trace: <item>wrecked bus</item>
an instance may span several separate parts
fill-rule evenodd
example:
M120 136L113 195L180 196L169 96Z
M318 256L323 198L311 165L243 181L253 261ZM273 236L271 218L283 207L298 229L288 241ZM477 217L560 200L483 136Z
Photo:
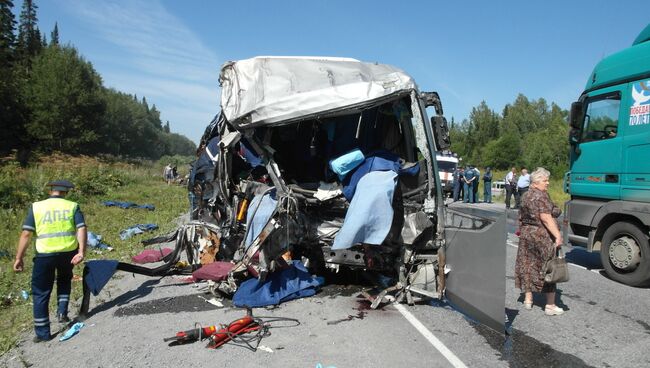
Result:
M193 220L211 224L217 231L208 235L218 243L217 259L232 260L235 266L227 279L216 285L219 292L232 293L237 286L237 273L262 279L289 259L302 259L315 273L347 267L382 272L394 277L395 282L376 297L373 307L389 292L399 301L441 297L444 292L460 306L481 304L479 316L494 320L493 326L503 326L505 248L494 250L483 243L505 244L505 226L502 218L483 213L468 214L445 209L435 153L449 148L448 130L439 94L420 92L412 77L396 67L346 58L258 57L224 64L220 72L221 111L206 129L200 143L199 157L193 168L189 183ZM432 107L435 115L428 120L426 107ZM485 299L491 292L495 297L495 304ZM464 256L466 261L453 263ZM485 267L492 269L486 277Z
M287 266L287 262L300 261L312 274L324 274L346 268L377 276L377 287L369 297L372 308L389 301L413 303L417 301L444 297L469 315L495 329L503 331L505 299L505 216L470 208L464 213L457 209L445 208L435 154L450 147L448 133L439 94L420 92L412 77L396 67L346 58L258 57L224 64L220 72L221 110L204 132L188 182L192 219L170 235L150 240L146 244L175 241L177 247L154 269L119 262L116 269L148 275L196 272L218 265L211 289L215 294L233 296L244 279L256 278L263 282L268 275ZM431 107L435 115L429 120L426 107ZM87 308L89 291L84 290L84 304ZM188 260L183 267L179 261L183 253Z

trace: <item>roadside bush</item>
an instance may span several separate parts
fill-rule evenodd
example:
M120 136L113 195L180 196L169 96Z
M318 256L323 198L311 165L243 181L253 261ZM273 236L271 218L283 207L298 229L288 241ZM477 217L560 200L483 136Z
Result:
M0 166L0 208L21 208L26 206L30 203L39 198L43 191L30 177L29 172L19 167L17 163L13 162L6 165Z
M130 181L124 174L105 166L99 166L97 167L85 167L77 173L73 173L70 180L75 183L76 191L70 194L76 193L80 197L99 195L103 195L107 193L112 189L123 186Z
M171 156L165 155L160 158L157 163L161 169L170 163L174 166L176 166L180 169L181 168L185 169L188 165L197 158L193 156L185 156L177 155Z

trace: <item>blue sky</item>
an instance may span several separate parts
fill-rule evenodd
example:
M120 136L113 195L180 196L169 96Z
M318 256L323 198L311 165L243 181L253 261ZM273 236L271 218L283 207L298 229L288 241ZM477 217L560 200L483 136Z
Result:
M342 56L395 65L413 76L422 90L440 92L448 120L462 121L483 99L498 113L521 92L531 98L544 98L566 109L579 96L594 65L605 56L628 46L649 22L647 1L496 1L352 1L302 1L114 0L37 0L40 30L48 35L58 21L61 42L73 44L102 76L106 86L146 98L160 110L163 121L169 120L172 130L198 141L206 125L219 110L218 71L223 62L261 55ZM15 13L20 12L21 0L15 0Z

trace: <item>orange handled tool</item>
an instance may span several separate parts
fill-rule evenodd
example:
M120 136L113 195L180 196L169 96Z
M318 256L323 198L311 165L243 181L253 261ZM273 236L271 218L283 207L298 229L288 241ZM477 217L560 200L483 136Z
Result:
M238 335L258 330L262 327L256 322L253 319L250 315L248 315L232 322L228 325L213 333L209 338L208 348L217 348L229 341L234 337Z
M213 334L217 331L217 326L210 326L208 327L198 328L190 330L177 332L174 337L164 338L163 341L167 342L171 341L181 343L193 342L203 338L207 338Z

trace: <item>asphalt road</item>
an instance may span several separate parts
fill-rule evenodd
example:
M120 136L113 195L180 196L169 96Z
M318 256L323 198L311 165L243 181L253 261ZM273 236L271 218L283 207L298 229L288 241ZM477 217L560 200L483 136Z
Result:
M0 366L17 367L168 367L216 365L226 367L321 367L539 367L631 367L650 366L650 359L646 352L650 342L650 294L647 289L629 287L610 280L600 272L598 257L577 249L565 249L571 263L571 282L559 285L558 304L567 310L563 316L544 316L542 298L536 299L532 311L523 310L523 298L514 287L513 271L518 239L510 233L507 242L505 314L508 318L508 334L498 333L472 321L445 303L437 301L415 305L390 305L371 311L359 292L360 286L330 285L314 297L287 302L274 309L254 309L255 316L294 318L301 323L276 322L261 343L266 349L254 352L230 343L217 350L205 349L205 342L172 346L162 340L181 330L192 329L196 323L203 325L224 324L243 316L245 311L228 307L218 308L202 299L208 296L196 285L186 285L178 278L151 278L123 273L117 275L99 295L92 298L91 314L80 334L65 342L53 341L37 344L31 342L31 335L26 335L20 346L0 358ZM504 211L502 205L478 204L489 210ZM508 231L513 232L516 212L511 211Z

